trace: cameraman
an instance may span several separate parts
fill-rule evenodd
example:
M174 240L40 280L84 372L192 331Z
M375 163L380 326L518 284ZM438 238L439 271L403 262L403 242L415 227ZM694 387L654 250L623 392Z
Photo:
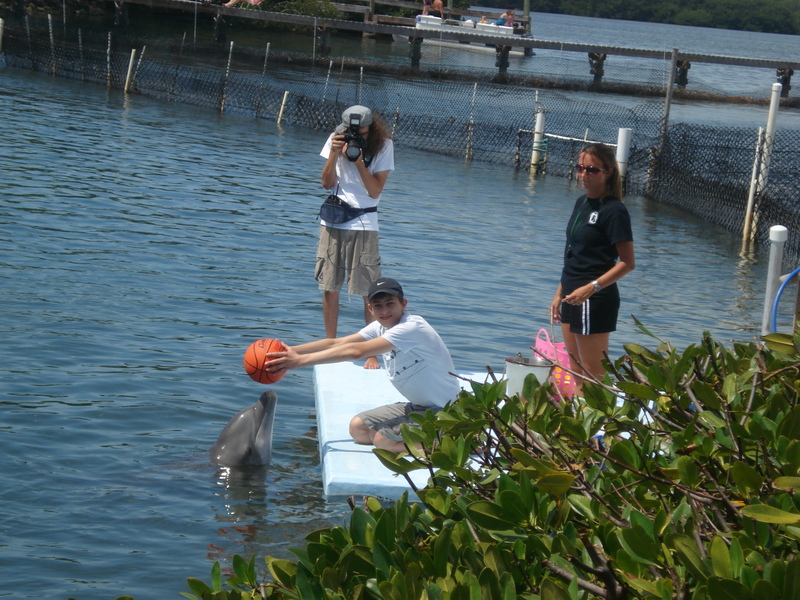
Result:
M356 104L346 109L342 115L342 122L328 138L320 154L326 159L321 178L323 187L353 207L374 210L379 203L384 185L394 166L393 144L381 119L368 108ZM368 212L352 220L337 224L321 220L315 277L323 294L323 314L326 336L334 339L337 334L340 289L347 278L349 294L360 295L364 298L364 317L367 324L373 319L368 309L366 297L370 284L381 276L377 212ZM365 363L364 368L380 368L376 357L371 357Z

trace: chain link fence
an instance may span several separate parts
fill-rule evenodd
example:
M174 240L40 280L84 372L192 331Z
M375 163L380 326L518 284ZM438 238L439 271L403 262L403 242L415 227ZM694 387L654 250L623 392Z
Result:
M622 103L527 86L421 77L402 66L393 71L387 63L371 72L359 58L322 59L307 53L279 49L210 44L201 47L181 41L137 39L89 28L53 28L51 24L32 26L27 20L20 24L6 24L2 48L5 65L98 84L170 102L179 102L330 131L339 123L343 109L355 103L370 106L383 116L397 145L451 156L528 170L534 143L533 129L537 112L545 112L546 154L538 172L561 177L573 177L575 157L586 140L616 144L619 127L633 129L626 185L627 192L675 206L738 234L742 234L758 133L750 129L674 124L662 131L664 100L646 100ZM800 131L780 131L776 136L767 185L756 197L755 241L766 244L771 226L780 223L791 230L784 254L791 262L800 259L800 204L795 193L800 187L800 165L794 147Z

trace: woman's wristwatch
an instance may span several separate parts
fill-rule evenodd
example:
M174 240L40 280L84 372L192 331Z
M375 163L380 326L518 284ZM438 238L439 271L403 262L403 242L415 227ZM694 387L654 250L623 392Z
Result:
M600 292L602 288L598 282L599 281L595 280L591 282L593 286L594 290L595 293Z

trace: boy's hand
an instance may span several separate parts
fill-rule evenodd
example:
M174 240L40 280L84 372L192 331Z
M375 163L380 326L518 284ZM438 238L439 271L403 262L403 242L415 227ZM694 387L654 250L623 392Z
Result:
M276 373L296 368L301 365L298 364L300 357L292 348L284 343L286 351L282 352L271 352L266 354L267 359L264 364L264 369L270 373Z

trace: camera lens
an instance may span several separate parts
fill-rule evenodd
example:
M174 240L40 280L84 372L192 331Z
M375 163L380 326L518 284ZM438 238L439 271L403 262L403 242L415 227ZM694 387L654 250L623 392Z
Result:
M351 161L355 161L359 158L361 151L360 147L353 141L349 141L346 148L345 153L346 157Z

